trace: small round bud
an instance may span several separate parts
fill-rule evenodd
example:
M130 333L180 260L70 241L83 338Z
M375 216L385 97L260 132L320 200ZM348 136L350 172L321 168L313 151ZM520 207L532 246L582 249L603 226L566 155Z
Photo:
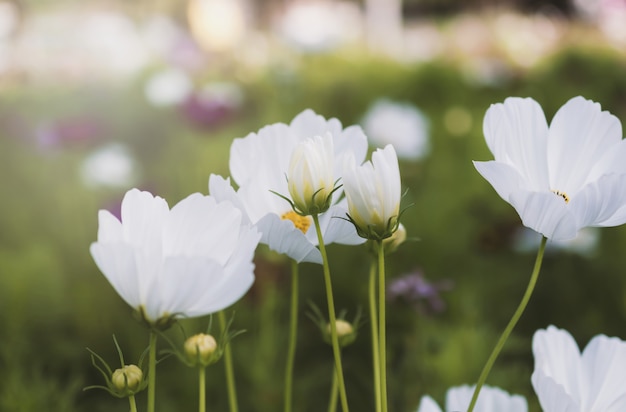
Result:
M128 395L134 394L140 390L143 379L143 372L137 365L126 365L121 368L115 370L112 375L111 382L114 388L119 392Z
M405 242L407 237L407 233L405 227L400 223L398 226L396 231L389 237L383 240L383 245L386 253L390 253L395 252L400 245Z
M350 323L346 321L341 319L337 319L335 323L339 345L342 347L346 346L350 344L354 341L356 337L356 333L353 327ZM331 331L331 327L330 322L327 326L327 332L330 338Z
M197 334L187 339L184 344L184 349L188 360L195 365L199 364L203 366L207 366L217 360L215 356L217 348L217 343L213 336L206 334Z

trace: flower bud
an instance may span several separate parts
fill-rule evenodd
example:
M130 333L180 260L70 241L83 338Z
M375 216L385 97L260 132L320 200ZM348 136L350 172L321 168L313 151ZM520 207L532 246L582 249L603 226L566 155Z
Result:
M335 326L340 347L346 346L352 343L356 338L356 333L352 325L348 322L342 319L336 319ZM329 339L330 342L331 326L328 322L326 331Z
M329 132L323 136L319 136L303 141L293 150L287 175L289 192L293 201L294 210L303 215L311 215L325 212L331 205L332 195L335 190L334 171L334 153L332 136Z
M188 360L195 365L207 366L215 362L219 357L217 354L217 343L213 336L200 333L202 334L197 334L187 339L184 344L184 350Z
M406 241L407 233L405 228L400 222L396 231L389 237L383 240L383 246L386 253L388 254L396 251L399 246Z
M142 389L143 373L139 367L135 365L126 365L121 368L115 370L112 375L111 382L116 391L122 394L129 395L133 395Z

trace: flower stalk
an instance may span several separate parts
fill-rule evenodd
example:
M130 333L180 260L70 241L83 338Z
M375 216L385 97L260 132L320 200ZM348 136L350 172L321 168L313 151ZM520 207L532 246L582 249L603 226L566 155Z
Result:
M135 399L134 395L130 395L128 398L129 400L130 412L137 412L137 408Z
M333 375L331 389L328 411L329 412L336 412L337 401L338 395L338 385L337 372L336 368L333 367L332 373Z
M340 399L343 412L349 411L345 387L341 357L336 326L336 316L333 298L332 285L328 260L323 238L319 222L319 218L317 214L312 214L318 239L319 247L323 262L323 270L326 289L327 300L329 316L331 340L339 389Z
M297 342L298 316L298 264L295 260L291 260L291 288L290 311L290 321L289 338L285 376L284 401L284 408L285 412L291 412L292 408L293 374L294 364Z
M385 283L385 265L383 240L377 240L378 252L378 290L379 294L378 299L378 315L379 351L380 373L380 403L382 412L387 412L387 395L386 372L386 314Z
M199 412L206 412L206 367L202 366L198 366L199 380Z
M468 412L472 412L477 401L481 388L484 384L491 369L504 345L523 313L529 301L535 287L541 267L546 244L547 238L543 235L540 245L532 273L526 290L520 303L499 339L489 358L484 366L473 394L468 410Z
M226 345L224 349L224 356L225 370L227 385L229 404L230 412L237 412L238 410L237 398L235 382L234 372L232 360L232 356L230 348L230 345ZM227 323L225 316L224 311L220 311L218 315L221 329L225 331Z
M148 385L148 395L147 412L155 412L156 376L156 354L157 336L157 332L153 329L151 329L150 334L149 344L149 348Z
M369 305L371 330L373 367L374 375L374 388L376 412L381 412L381 394L380 373L381 367L379 353L379 345L378 324L376 293L376 282L377 266L376 262L372 260L369 277Z

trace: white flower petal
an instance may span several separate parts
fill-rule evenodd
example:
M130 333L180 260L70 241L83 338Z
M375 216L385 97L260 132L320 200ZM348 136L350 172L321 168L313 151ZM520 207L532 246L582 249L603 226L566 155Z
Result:
M572 197L569 206L570 207L579 227L592 226L614 226L626 223L626 211L623 206L626 205L626 174L622 175L606 175L594 182L587 184L576 196Z
M599 104L578 96L568 101L556 114L550 126L548 142L548 164L551 188L555 190L564 191L572 195L588 181L588 177L593 166L605 153L619 143L622 138L621 124L616 117L607 112L602 112Z
M546 375L543 371L539 369L532 374L531 381L540 403L542 410L548 412L582 412L581 407L565 390L563 386L559 384L552 378Z
M526 189L524 186L525 183L516 169L507 164L495 161L485 161L487 162L474 161L473 163L478 172L489 182L503 200L509 202L510 196L512 192L522 189Z
M565 240L574 238L580 228L576 224L575 219L567 207L567 203L559 196L553 193L547 192L530 192L521 190L511 193L509 200L518 213L524 225L542 234L549 239L558 240Z
M136 189L132 189L126 193L122 202L121 214L124 234L125 239L132 244L154 252L155 253L160 253L162 235L161 230L163 222L169 211L169 207L164 199L154 196L148 192L140 191Z
M586 385L587 398L582 410L614 412L626 411L626 343L617 338L610 338L599 334L592 339L583 352L582 357L583 371L587 378Z
M494 156L496 161L508 164L515 168L527 181L529 188L533 190L546 190L548 181L548 171L546 161L546 142L548 135L548 125L542 110L537 102L529 98L515 98L509 97L502 103L494 104L488 109L483 122L484 133L487 144Z
M527 412L527 403L525 398L519 395L511 395L499 388L484 385L481 389L474 411L477 412ZM450 388L447 392L446 397L446 410L451 411L465 411L469 407L475 388L474 386L463 385L463 386Z
M133 308L138 308L141 303L139 292L137 266L135 260L135 251L131 245L122 243L98 243L91 243L90 252L97 266L120 296Z
M436 402L430 396L426 395L421 398L420 403L418 407L417 412L442 412L442 410Z
M97 236L98 242L110 243L111 242L123 242L123 229L120 221L108 211L104 210L100 210L98 213L98 231Z
M257 222L256 226L262 234L261 242L268 245L270 249L282 254L286 255L298 262L309 262L321 264L322 260L320 252L314 244L312 244L302 232L294 226L293 222L287 220L283 220L275 214L269 214ZM311 226L308 231L316 230Z

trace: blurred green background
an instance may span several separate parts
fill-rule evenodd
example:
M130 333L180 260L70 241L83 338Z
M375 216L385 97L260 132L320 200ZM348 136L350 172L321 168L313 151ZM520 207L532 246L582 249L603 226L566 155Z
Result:
M596 101L623 121L626 117L626 46L600 34L599 22L576 15L575 4L553 2L547 12L526 1L520 9L468 11L453 1L442 11L428 2L405 2L405 27L416 21L436 30L438 41L418 31L430 46L436 41L448 44L437 54L406 59L370 51L364 45L342 44L321 51L290 48L271 39L263 64L252 64L232 50L198 51L201 63L186 71L193 90L208 87L222 97L198 105L189 99L166 105L146 98L146 84L172 62L156 58L124 78L81 72L62 52L56 60L68 59L68 65L35 72L5 59L0 77L0 411L125 411L127 404L100 391L81 391L85 386L105 383L90 363L87 346L117 366L112 334L116 335L128 361L136 362L149 337L94 264L87 249L96 238L98 209L117 210L124 192L134 186L154 192L173 204L193 192L206 192L209 173L227 174L230 142L273 122L288 122L305 108L340 119L345 126L362 123L368 108L381 97L417 107L426 119L430 154L401 162L406 205L413 204L402 219L412 240L404 244L388 262L388 281L419 270L427 281L439 286L444 307L432 308L429 302L390 301L388 308L389 390L391 411L415 411L422 395L429 394L441 402L448 387L475 382L488 355L520 299L532 269L535 249L520 244L520 223L516 214L473 169L471 161L492 159L482 136L482 119L488 106L511 96L531 96L541 104L549 120L565 101L577 94ZM488 383L527 397L532 411L539 410L530 382L533 365L530 342L534 331L552 324L570 331L582 347L597 333L626 338L625 228L609 228L593 233L590 249L581 254L570 248L552 248L546 256L536 292L490 376ZM280 411L287 337L289 262L260 248L257 259L257 280L248 294L236 306L235 328L247 330L232 343L242 412ZM306 314L308 300L326 308L321 267L301 264L301 311L294 400L298 412L319 412L327 407L332 364L331 352ZM348 320L367 303L367 248L331 245L330 256L337 308L348 310ZM354 344L344 350L344 367L352 410L363 412L373 410L368 323ZM171 357L158 366L158 410L194 410L197 402L195 372ZM18 49L29 15L80 8L72 1L38 7L26 2L16 3L22 25L2 40ZM208 410L227 411L222 362L208 368ZM493 30L500 14L531 22L519 30L521 49L502 47L503 34ZM523 37L540 21L559 32L548 51L525 58L533 40ZM452 41L469 21L492 35L478 38L493 42L478 50ZM183 9L164 1L158 11L187 28ZM181 321L188 335L205 330L208 318ZM118 7L120 13L138 21L137 11ZM278 2L255 3L257 14ZM553 33L538 31L539 39L555 38ZM181 340L177 327L169 332L174 340Z

